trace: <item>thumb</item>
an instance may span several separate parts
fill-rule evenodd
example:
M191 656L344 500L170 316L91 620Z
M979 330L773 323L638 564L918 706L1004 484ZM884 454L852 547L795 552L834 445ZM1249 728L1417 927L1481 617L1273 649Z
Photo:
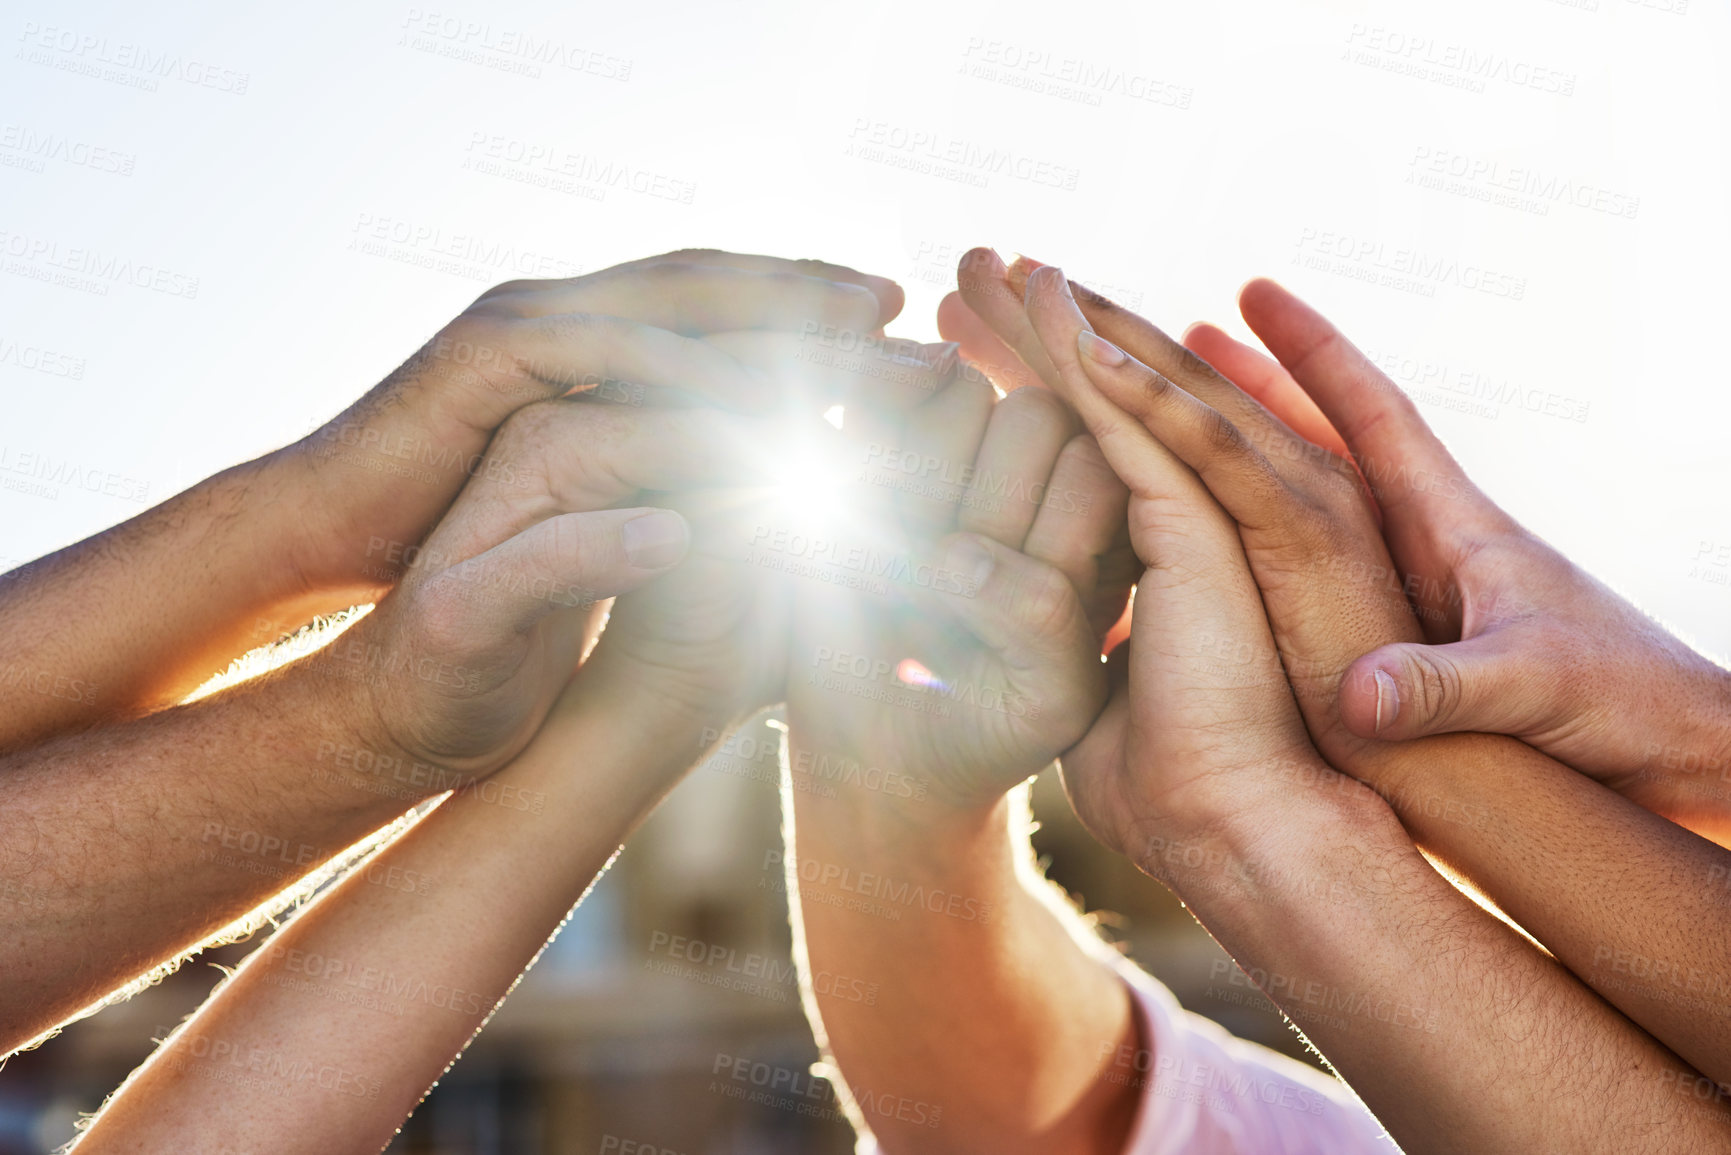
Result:
M1459 642L1432 646L1414 643L1389 644L1358 659L1348 669L1340 688L1342 718L1349 730L1360 737L1400 740L1440 733L1471 731L1519 735L1539 730L1550 703L1551 680L1534 674L1532 650L1513 643L1505 629Z
M425 595L463 602L466 628L498 634L525 631L551 611L586 607L642 585L677 565L687 554L691 532L683 516L668 509L632 508L563 514L543 520L481 554L441 572L427 584Z

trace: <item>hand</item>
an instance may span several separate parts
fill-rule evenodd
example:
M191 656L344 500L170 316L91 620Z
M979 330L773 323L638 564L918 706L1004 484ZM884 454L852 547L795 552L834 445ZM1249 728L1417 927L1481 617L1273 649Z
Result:
M321 674L366 685L388 749L464 776L489 774L523 747L577 667L607 597L642 585L674 567L687 553L689 528L678 512L625 506L647 492L748 482L759 475L750 450L766 441L771 423L699 409L632 409L574 399L528 405L504 424L472 480L423 547L385 551L385 560L408 566L405 578L375 611L316 658Z
M777 400L771 380L698 336L749 330L821 331L825 326L870 333L900 310L903 294L892 282L828 264L698 250L667 254L566 280L508 282L489 290L375 389L313 434L277 454L301 481L304 528L289 562L307 591L327 594L331 607L372 599L395 579L366 554L370 542L420 543L478 465L496 427L521 406L583 390L630 403L702 398L736 410L762 413Z
M1183 859L1153 850L1232 827L1267 835L1289 826L1278 819L1297 784L1326 787L1318 793L1356 823L1393 824L1388 808L1355 781L1328 768L1307 736L1233 521L1192 470L1135 420L1107 420L1102 406L1083 413L1110 464L1129 486L1128 522L1131 542L1144 569L1137 584L1128 644L1112 652L1113 697L1089 732L1062 758L1064 780L1078 814L1095 835L1183 893L1197 885L1219 884L1220 878L1180 878ZM990 251L976 250L963 260L961 295L945 300L942 328L971 357L981 352L1005 376L1038 375L1086 403L1089 398L1064 379L1077 357L1050 350L1073 349L1086 324L1079 311L1027 308Z
M1196 326L1185 338L1189 347L1309 439L1351 453L1379 499L1385 537L1416 606L1427 643L1385 645L1351 665L1341 687L1343 719L1359 736L1403 739L1456 730L1512 734L1667 817L1697 829L1731 812L1723 776L1731 765L1731 677L1514 521L1471 483L1399 388L1319 314L1272 281L1247 284L1239 302L1245 319L1278 358L1278 362L1208 326Z
M1090 439L1075 434L1074 417L1045 389L1019 389L994 405L991 387L965 375L907 414L899 428L863 408L849 408L846 431L866 462L860 493L891 489L893 497L879 503L890 524L881 538L860 527L851 530L879 556L935 557L923 584L916 569L906 605L801 578L797 594L788 690L789 724L796 774L803 759L843 759L929 781L933 801L951 808L989 807L1081 735L1106 698L1099 638L1123 610L1128 574L1107 559L1121 543L1125 494ZM830 529L845 546L848 528Z
M1373 780L1373 755L1382 744L1362 741L1345 728L1338 716L1337 688L1341 672L1359 654L1384 642L1417 638L1417 629L1381 543L1372 506L1352 465L1300 439L1186 350L1139 317L1102 307L1102 326L1123 345L1156 362L1184 388L1097 338L1058 271L1007 269L997 266L1010 290L1025 273L1025 309L1015 311L1007 293L963 293L970 306L1033 364L1044 364L1119 470L1119 444L1142 445L1150 430L1177 458L1192 468L1235 521L1299 704L1317 748L1331 764ZM1213 638L1223 657L1255 651L1248 638Z

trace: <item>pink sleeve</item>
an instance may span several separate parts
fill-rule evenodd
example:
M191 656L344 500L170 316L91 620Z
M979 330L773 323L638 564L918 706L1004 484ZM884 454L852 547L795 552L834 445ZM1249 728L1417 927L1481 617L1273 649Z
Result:
M1125 1155L1391 1155L1398 1155L1399 1148L1349 1088L1337 1079L1266 1048L1235 1037L1210 1020L1182 1009L1166 988L1130 964L1118 968L1131 989L1149 1044L1146 1051L1116 1055L1108 1074L1142 1090L1142 1102Z
M1120 1052L1109 1065L1107 1077L1141 1090L1141 1105L1124 1155L1399 1155L1399 1148L1347 1086L1335 1078L1261 1046L1234 1037L1212 1021L1182 1009L1164 985L1126 961L1117 968L1131 990L1149 1047L1139 1052ZM869 1131L858 1138L855 1155L882 1155Z

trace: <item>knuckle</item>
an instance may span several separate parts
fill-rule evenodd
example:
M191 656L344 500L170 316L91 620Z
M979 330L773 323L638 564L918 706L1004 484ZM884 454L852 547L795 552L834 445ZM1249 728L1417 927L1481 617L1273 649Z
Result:
M1437 725L1447 724L1456 714L1461 704L1463 690L1459 670L1449 659L1432 651L1422 650L1413 652L1410 665L1413 686L1420 708L1420 716Z
M1077 610L1078 604L1070 583L1058 570L1043 564L1035 564L1018 577L1012 593L1012 601L1018 620L1040 636L1057 635L1069 624Z
M1226 457L1241 457L1247 455L1251 448L1245 435L1233 422L1218 410L1208 407L1201 416L1201 431L1205 447L1214 455Z
M547 280L527 279L516 279L497 284L484 292L476 301L485 301L512 294L533 291L553 283Z

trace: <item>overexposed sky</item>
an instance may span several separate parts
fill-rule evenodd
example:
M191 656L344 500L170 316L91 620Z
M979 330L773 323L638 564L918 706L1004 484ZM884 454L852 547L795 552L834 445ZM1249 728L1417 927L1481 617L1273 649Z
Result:
M1285 279L1391 366L1478 482L1530 526L1721 659L1731 653L1731 385L1718 357L1731 300L1723 271L1731 254L1731 104L1722 63L1730 34L1723 0L1465 0L1457 4L1112 2L1087 6L1013 3L659 5L306 3L292 6L5 1L0 23L0 569L106 527L228 465L298 437L359 395L490 283L522 275L569 275L671 248L701 245L839 260L901 279L910 303L895 332L928 339L957 254L980 242L1059 263L1172 329L1205 317L1245 335L1231 303L1235 286L1259 272Z

